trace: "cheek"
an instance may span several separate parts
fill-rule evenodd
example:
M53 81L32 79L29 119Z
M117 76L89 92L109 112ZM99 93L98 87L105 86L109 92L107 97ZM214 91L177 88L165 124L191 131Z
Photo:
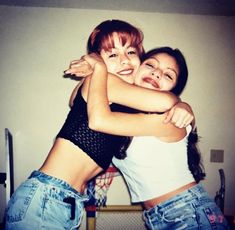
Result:
M135 60L136 65L140 66L141 63L139 57L136 57Z
M141 71L140 70L138 71L137 72L134 77L134 82L135 84L140 86L141 84Z
M175 85L174 83L168 81L164 81L163 83L162 81L162 85L161 89L165 91L169 91L173 89Z
M117 65L110 62L105 61L105 63L107 67L108 72L113 73L111 74L116 74L116 67Z
M132 63L135 68L136 68L136 73L140 67L140 62L139 58L136 58Z

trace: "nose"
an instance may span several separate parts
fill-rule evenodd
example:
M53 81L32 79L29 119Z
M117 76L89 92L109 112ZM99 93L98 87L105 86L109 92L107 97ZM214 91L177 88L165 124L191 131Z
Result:
M121 54L120 56L120 60L121 64L125 64L129 63L129 57L125 54Z
M162 76L162 71L158 70L160 69L156 69L152 71L152 76L153 76L160 80Z

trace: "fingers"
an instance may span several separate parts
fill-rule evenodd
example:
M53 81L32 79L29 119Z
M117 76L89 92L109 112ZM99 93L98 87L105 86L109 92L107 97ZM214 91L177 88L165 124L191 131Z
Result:
M84 77L90 75L93 71L90 65L86 60L82 59L78 60L75 60L70 62L70 64L69 69L65 70L64 73L66 74L70 74L74 75L78 77Z
M68 69L64 71L65 74L69 74L74 75L78 77L85 77L89 75L93 72L93 68L95 67L96 63L98 63L104 66L105 66L105 62L104 64L103 59L97 54L93 53L91 54L82 56L81 59L77 60L71 61Z
M66 74L73 74L74 71L75 73L76 67L77 69L80 65L82 61L80 60L73 60L75 61L71 61L68 69L63 72Z
M193 114L184 109L181 109L174 107L167 113L166 119L165 117L164 123L166 123L170 122L175 125L175 126L179 128L183 128L191 124L191 123L194 119L194 118Z
M168 111L166 116L164 120L164 123L168 123L171 122L172 118L174 114L174 108L173 108L169 111Z
M176 116L175 118L174 115L171 121L176 127L181 128L188 127L186 126L190 125L194 118L191 114L187 114L183 115L182 114L178 117Z

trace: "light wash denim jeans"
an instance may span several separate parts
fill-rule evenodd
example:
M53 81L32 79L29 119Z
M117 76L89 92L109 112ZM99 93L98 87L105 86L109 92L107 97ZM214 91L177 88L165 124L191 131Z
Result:
M197 185L178 195L173 198L154 207L148 210L145 210L143 215L146 223L147 227L152 230L183 230L181 229L190 230L196 230L202 229L204 230L229 229L228 224L219 208L200 184Z
M43 229L47 230L62 229L76 229L80 224L84 210L84 206L83 202L87 200L87 195L82 195L75 190L67 183L59 179L50 176L38 171L34 171L26 181L20 185L12 196L8 204L5 217L6 224L5 229L24 230L39 230Z

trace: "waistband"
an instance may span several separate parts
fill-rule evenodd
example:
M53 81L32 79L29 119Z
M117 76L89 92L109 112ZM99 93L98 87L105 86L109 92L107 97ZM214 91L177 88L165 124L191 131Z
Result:
M35 178L39 180L42 183L57 187L57 188L64 189L71 193L74 197L80 198L84 198L84 200L87 200L88 198L88 196L80 193L76 190L70 185L67 182L60 179L46 174L40 171L36 170L32 172L28 179Z
M156 206L157 205L169 200L177 195L182 193L195 186L196 184L196 182L194 181L179 188L173 191L167 193L158 197L148 200L143 202L143 204L146 210L150 209Z
M151 215L158 212L165 211L169 209L173 206L177 206L178 203L179 205L183 202L189 202L195 199L206 198L211 199L206 191L201 184L196 184L196 185L177 195L164 202L160 203L162 204L157 205L154 207L147 210L144 210L144 214L147 215Z

